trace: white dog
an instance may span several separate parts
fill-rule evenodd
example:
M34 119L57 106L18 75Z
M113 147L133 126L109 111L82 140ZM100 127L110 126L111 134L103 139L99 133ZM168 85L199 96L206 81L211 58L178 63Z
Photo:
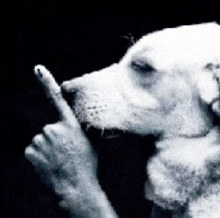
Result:
M156 142L157 151L150 159L146 166L148 177L145 188L146 197L163 208L171 210L174 218L184 218L188 217L197 218L205 217L220 218L220 156L219 127L217 123L219 112L220 26L214 23L208 24L194 25L162 30L145 36L132 46L119 62L101 70L63 83L62 88L68 92L74 92L75 97L73 110L79 122L85 124L88 128L92 126L103 131L107 130L116 129L141 135L154 134L157 138ZM69 152L72 146L76 150L80 143L85 144L90 149L89 143L81 131L76 130L75 126L79 126L74 117L69 112L65 115L59 89L57 93L49 92L65 120L45 128L44 133L35 137L31 146L27 148L26 155L36 166L51 173L49 178L57 177L53 170L58 169L60 173L59 180L51 179L57 193L64 197L65 205L73 214L78 212L83 217L113 217L117 216L98 184L95 174L94 154L79 152ZM93 187L85 194L82 188L80 190L70 182L82 184L81 180L86 180L88 186ZM45 69L38 65L35 73L42 71L38 75L44 76ZM66 123L68 119L73 120L73 124L64 126L62 122ZM75 158L77 162L71 161L66 168L64 163ZM72 198L76 202L84 202L82 208L80 203L70 203ZM95 204L92 198L100 203ZM53 151L60 155L52 155ZM87 168L78 166L92 166ZM88 175L81 178L82 174ZM94 193L99 193L100 198ZM153 213L151 217L157 217ZM84 209L73 209L77 207Z

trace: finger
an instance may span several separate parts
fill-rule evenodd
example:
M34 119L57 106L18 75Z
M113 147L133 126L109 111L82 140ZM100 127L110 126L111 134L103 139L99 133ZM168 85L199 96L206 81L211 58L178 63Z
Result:
M58 122L55 124L49 124L45 126L44 126L42 131L44 136L49 142L48 144L49 146L52 145L54 146L54 141L56 141L59 145L59 143L63 143L65 141L65 137L63 135L63 131L65 131L65 124L62 122Z
M45 90L46 94L52 101L54 105L57 109L62 119L66 121L70 122L75 125L79 125L77 120L70 107L65 100L62 95L60 86L57 83L52 75L45 67L41 65L37 65L34 70L37 78L42 85Z
M48 145L47 147L48 142L47 144L45 137L41 134L39 134L35 136L32 140L32 146L37 150L42 152L43 151L49 150L47 149Z
M36 166L39 165L43 165L45 166L49 164L47 160L42 153L41 153L34 148L33 145L28 145L30 146L26 147L25 151L25 155L28 160L34 165Z
M45 126L44 126L42 130L43 134L47 140L49 140L51 142L53 137L56 136L57 136L57 131L56 133L55 126L58 124L49 124Z

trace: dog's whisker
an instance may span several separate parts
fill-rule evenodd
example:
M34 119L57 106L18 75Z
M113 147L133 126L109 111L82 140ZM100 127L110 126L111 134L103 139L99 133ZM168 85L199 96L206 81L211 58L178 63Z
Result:
M135 40L133 35L130 33L124 36L120 36L120 37L128 40L130 45L134 45L135 44Z
M87 124L85 130L86 131L87 131L93 126L91 124Z
M101 133L101 137L105 136L104 135L104 128L102 126Z

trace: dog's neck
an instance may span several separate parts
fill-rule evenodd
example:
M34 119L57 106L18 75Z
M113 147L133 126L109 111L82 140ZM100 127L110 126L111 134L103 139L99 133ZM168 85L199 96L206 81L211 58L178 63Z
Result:
M180 145L186 144L193 143L191 144L198 143L202 143L206 142L212 144L219 144L220 136L220 127L216 125L209 129L209 131L201 133L200 135L194 135L192 134L191 136L187 135L175 135L163 136L158 139L155 143L157 148L160 149L167 149L171 147L178 146L182 146Z
M157 189L157 195L152 195L153 200L161 205L161 201L166 208L170 205L169 201L163 201L164 197L163 194L170 191L172 197L178 196L179 193L185 193L178 190L185 190L186 196L190 193L194 193L194 190L187 183L182 182L179 187L175 182L173 184L168 182L166 186L166 179L173 179L173 173L177 175L177 180L173 180L178 182L178 178L186 178L186 181L191 181L192 187L200 187L203 191L203 183L198 183L201 174L201 179L205 177L206 179L213 178L219 178L218 169L219 163L220 127L219 125L215 125L207 134L199 137L183 137L185 136L178 137L162 138L155 143L158 150L158 153L153 157L155 158L154 165L152 165L148 173L152 175L156 178L161 178L162 182L157 183L162 186ZM200 210L204 212L208 208L216 207L217 204L213 203L213 199L215 199L217 195L216 188L213 188L215 184L211 182L209 191L206 192L207 195L203 194L200 198L199 203L195 203L192 199L188 201L183 214L179 212L171 217L180 218L188 217L188 207L195 215ZM214 166L213 170L208 173L206 178L206 168L211 166ZM206 189L208 183L204 183L204 188ZM146 193L148 193L150 188L146 189ZM204 204L201 209L200 203ZM211 205L212 206L207 206L207 202ZM178 169L182 169L182 171L178 172ZM203 217L212 217L210 216L200 216ZM185 188L181 185L185 184ZM181 173L185 173L184 174L180 176ZM194 186L198 184L200 186Z

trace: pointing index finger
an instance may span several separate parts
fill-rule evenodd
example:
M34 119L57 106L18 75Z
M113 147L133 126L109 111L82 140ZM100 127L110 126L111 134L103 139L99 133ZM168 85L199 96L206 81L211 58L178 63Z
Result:
M50 98L57 109L62 119L69 122L73 123L75 125L79 125L77 120L70 107L67 102L63 97L62 95L60 86L59 86L50 72L42 65L36 65L34 69L36 77L43 87L45 91L47 96Z

